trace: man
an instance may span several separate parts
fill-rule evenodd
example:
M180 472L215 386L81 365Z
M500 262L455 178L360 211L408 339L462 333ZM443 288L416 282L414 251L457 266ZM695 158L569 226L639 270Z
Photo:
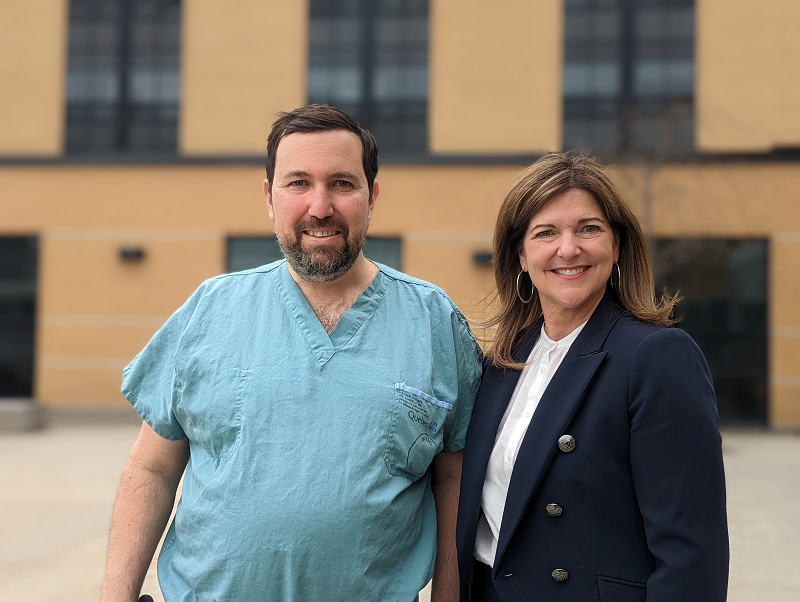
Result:
M458 600L454 535L463 443L480 377L480 352L460 312L440 289L369 261L361 251L377 196L377 146L372 135L335 108L315 104L279 116L269 137L265 195L285 261L209 280L176 312L124 372L123 392L145 422L125 468L112 519L103 601L134 601L171 510L181 475L185 472L181 501L159 557L159 579L166 601L305 601L318 600L411 602L433 573L433 601Z

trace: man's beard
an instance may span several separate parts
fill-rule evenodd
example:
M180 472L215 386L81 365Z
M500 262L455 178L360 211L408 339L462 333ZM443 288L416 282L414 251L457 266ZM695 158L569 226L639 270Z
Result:
M300 278L309 282L323 283L333 281L345 275L358 259L367 234L367 226L363 231L358 233L351 239L349 229L345 224L329 218L321 219L313 218L295 229L294 236L277 234L278 242L282 252L290 265ZM341 248L336 249L331 245L320 246L311 251L302 247L303 230L335 229L340 231L344 243Z

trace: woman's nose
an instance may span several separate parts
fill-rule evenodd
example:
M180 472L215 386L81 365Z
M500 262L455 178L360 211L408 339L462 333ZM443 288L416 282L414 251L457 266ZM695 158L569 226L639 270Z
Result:
M571 259L577 256L580 252L576 237L570 233L565 233L560 237L559 242L558 253L559 257L566 259Z

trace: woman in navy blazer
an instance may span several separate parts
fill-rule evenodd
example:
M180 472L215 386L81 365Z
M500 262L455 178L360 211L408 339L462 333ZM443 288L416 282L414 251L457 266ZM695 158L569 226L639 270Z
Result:
M669 328L675 298L656 299L644 237L636 220L595 159L574 152L545 155L522 174L502 204L494 236L495 273L498 295L497 312L487 322L498 327L485 364L482 384L466 441L457 530L461 600L476 602L641 602L713 602L726 600L729 557L723 467L715 397L710 373L700 349L682 330Z

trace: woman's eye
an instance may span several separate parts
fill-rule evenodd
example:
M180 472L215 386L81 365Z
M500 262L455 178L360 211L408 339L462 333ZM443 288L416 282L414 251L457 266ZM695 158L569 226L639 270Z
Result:
M600 230L599 226L595 225L589 225L585 226L584 231L590 233L598 232Z
M544 230L546 231L541 231L536 233L535 236L537 238L545 238L554 235L554 231L550 230Z

